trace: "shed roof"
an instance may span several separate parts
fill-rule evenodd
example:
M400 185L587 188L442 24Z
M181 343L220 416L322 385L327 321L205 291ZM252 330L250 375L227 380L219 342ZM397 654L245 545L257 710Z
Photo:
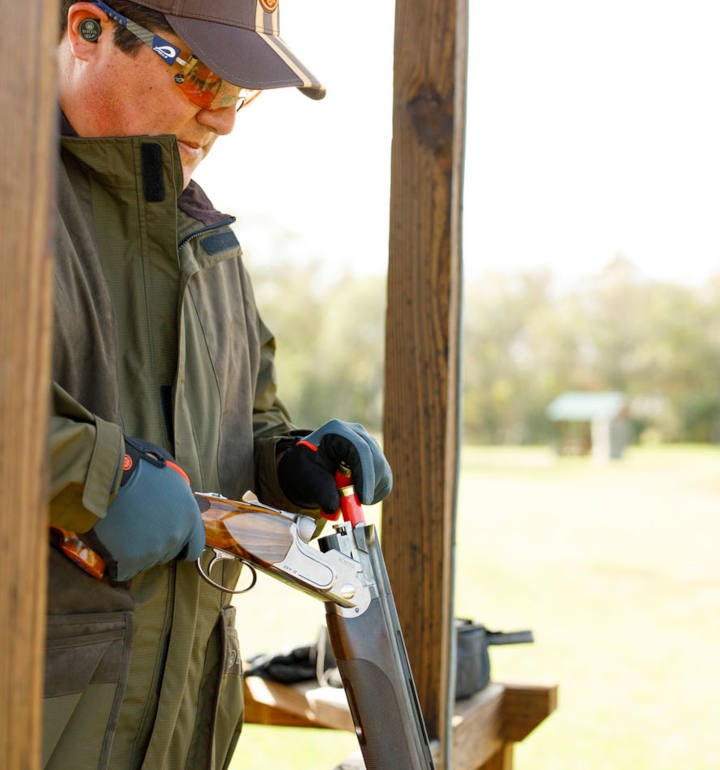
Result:
M546 414L552 421L581 421L597 419L610 419L618 416L627 404L627 397L622 392L614 391L568 391L556 397L547 407Z

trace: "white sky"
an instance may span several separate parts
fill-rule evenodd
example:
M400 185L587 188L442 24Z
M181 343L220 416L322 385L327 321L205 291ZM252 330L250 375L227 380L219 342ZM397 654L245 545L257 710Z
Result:
M488 269L549 265L557 274L569 279L596 271L620 253L651 277L697 282L720 268L720 1L711 0L470 0L469 64L464 213L464 262L469 275ZM392 106L393 4L390 0L284 0L281 22L283 38L329 89L324 102L313 102L292 89L266 93L239 118L233 136L222 139L197 176L217 205L241 217L240 236L254 256L272 260L272 246L261 233L277 225L300 234L295 247L298 253L361 272L383 272L386 266Z

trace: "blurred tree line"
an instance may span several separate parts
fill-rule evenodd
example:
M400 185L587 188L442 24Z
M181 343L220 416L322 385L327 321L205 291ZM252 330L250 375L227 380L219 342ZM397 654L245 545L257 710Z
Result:
M619 256L581 285L560 291L551 270L541 269L512 273L488 273L464 285L463 436L471 442L498 444L530 444L550 441L553 430L544 413L549 402L564 390L620 390L631 398L631 416L637 437L667 441L720 441L720 275L698 288L643 278L629 261ZM374 430L381 430L384 356L385 277L324 276L319 262L300 264L295 259L285 264L251 268L261 311L277 338L280 393L299 425L313 426L332 416L361 421Z

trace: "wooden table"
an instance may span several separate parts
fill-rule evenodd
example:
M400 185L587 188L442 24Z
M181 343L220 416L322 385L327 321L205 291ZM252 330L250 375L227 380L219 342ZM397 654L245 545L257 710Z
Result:
M529 733L556 709L558 687L554 684L516 684L491 682L488 686L471 698L456 702L453 723L453 770L510 770L513 766L513 744L525 739ZM245 722L266 725L325 728L355 731L343 689L310 685L288 686L255 677L246 677L245 682ZM365 770L359 750L333 770Z

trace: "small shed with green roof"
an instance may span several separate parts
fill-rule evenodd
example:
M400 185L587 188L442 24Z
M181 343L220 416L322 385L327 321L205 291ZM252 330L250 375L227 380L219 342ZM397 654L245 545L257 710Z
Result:
M624 393L617 391L567 391L557 396L547 407L546 414L557 425L556 446L559 455L590 455L597 460L619 459L629 441L628 400Z

